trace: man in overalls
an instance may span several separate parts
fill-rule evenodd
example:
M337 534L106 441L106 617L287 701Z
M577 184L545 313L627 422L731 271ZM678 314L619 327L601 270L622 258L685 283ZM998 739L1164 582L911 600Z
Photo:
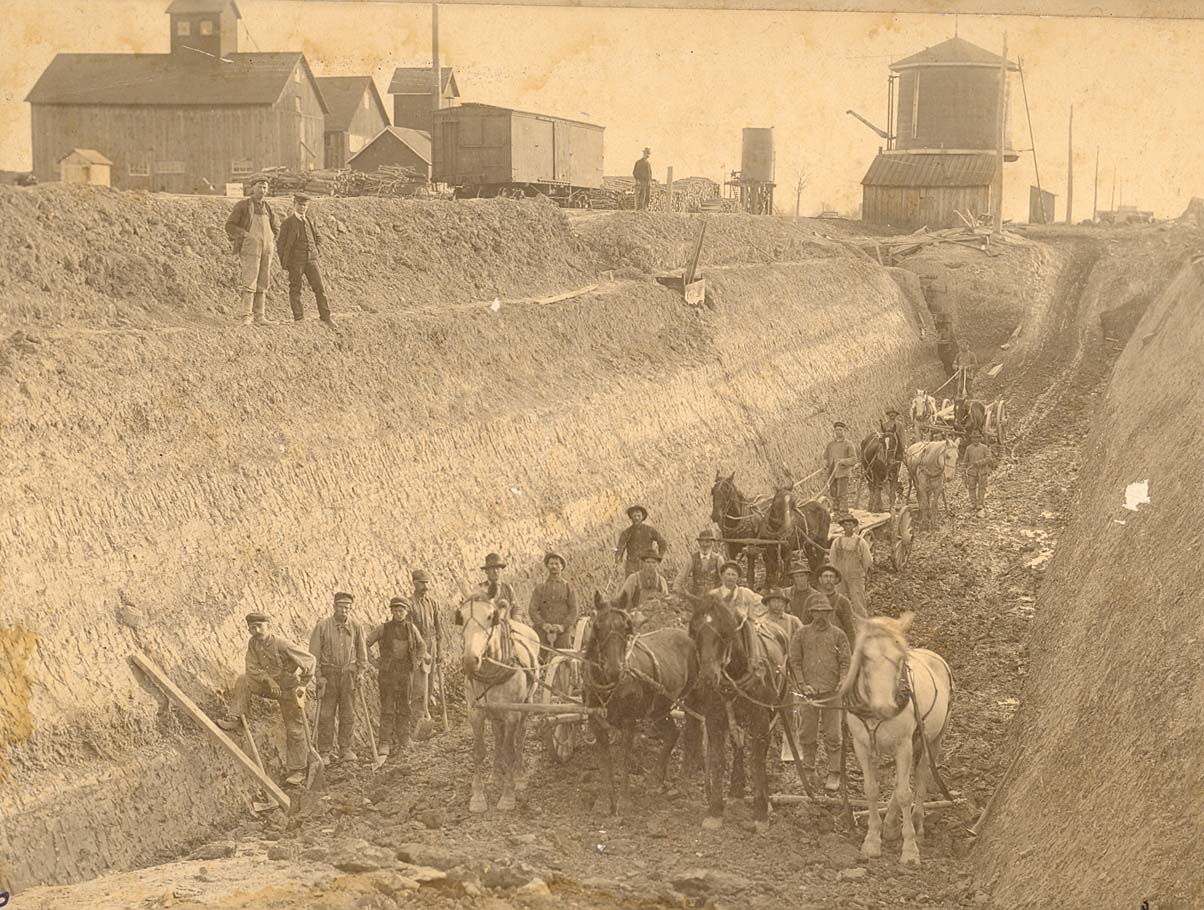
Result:
M401 597L394 597L389 601L390 621L378 626L367 637L367 648L379 642L380 650L379 677L380 705L379 755L388 756L395 745L399 753L408 747L411 728L411 683L415 668L421 664L426 652L424 639L414 623L409 618L411 604Z
M414 678L411 685L413 697L418 704L423 719L430 720L430 707L436 663L442 659L443 625L438 603L429 592L430 576L423 568L412 570L413 595L411 601L410 619L417 628L426 645L425 657L414 662ZM445 693L439 692L440 698L445 698Z
M719 569L724 560L719 550L716 533L709 527L701 531L697 539L699 550L693 553L677 577L674 587L676 591L687 591L694 596L700 596L718 586L720 582Z
M244 320L245 324L268 325L265 315L265 298L271 282L272 262L279 225L275 214L266 199L269 183L267 177L259 175L252 179L249 196L235 204L224 227L235 252L240 258L239 289L245 309Z
M847 424L841 420L833 423L834 438L826 446L824 452L824 463L828 478L829 493L834 510L838 515L848 509L848 489L852 471L859 461L859 457L856 446L846 438Z
M629 604L638 591L642 598L650 596L667 596L669 592L668 582L660 572L659 567L662 558L654 548L643 552L639 570L628 576L616 595L616 600L626 593Z
M355 717L355 692L367 667L366 639L362 626L350 618L353 598L349 593L339 592L334 595L333 615L316 624L310 639L310 651L318 661L317 688L320 707L317 723L317 748L325 763L330 761L337 716L339 754L343 761L357 761L358 757L353 748Z
M829 557L831 564L839 571L840 579L837 590L848 598L855 611L864 616L869 616L865 587L866 576L873 564L872 553L868 541L856 532L860 521L850 513L845 513L838 518L843 534L832 542Z
M531 624L539 636L541 644L547 648L570 649L578 617L578 611L575 593L562 577L566 563L564 557L554 551L545 555L544 563L549 577L533 589L528 611Z

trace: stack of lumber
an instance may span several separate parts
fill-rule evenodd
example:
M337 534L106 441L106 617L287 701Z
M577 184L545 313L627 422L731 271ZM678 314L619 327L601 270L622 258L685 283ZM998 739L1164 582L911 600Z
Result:
M292 171L282 167L266 168L263 173L269 178L269 195L278 196L301 192L316 196L413 196L428 184L424 175L412 169L399 166L382 166L373 172L362 172L349 169L329 170L318 170L301 173Z
M722 211L733 210L726 207L726 201L721 199L719 183L704 177L688 177L673 181L673 212L701 212L707 206L706 210ZM605 176L602 189L591 191L591 202L594 208L631 210L635 208L635 180L631 177ZM649 205L650 211L668 211L667 186L653 180Z

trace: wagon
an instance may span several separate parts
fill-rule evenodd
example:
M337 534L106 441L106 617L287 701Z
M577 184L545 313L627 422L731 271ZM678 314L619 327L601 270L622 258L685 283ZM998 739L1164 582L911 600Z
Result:
M539 728L546 749L556 760L563 763L571 758L580 742L592 743L593 739L588 722L589 710L584 707L584 685L581 660L574 656L554 653L543 669L541 682L538 686L534 702L541 707L533 719ZM578 619L573 638L573 649L580 655L590 618L584 615Z
M1006 399L999 398L987 404L987 417L983 431L984 441L989 445L997 448L1003 453L1008 452L1008 413ZM922 432L924 438L933 439L960 437L965 441L965 428L956 421L954 414L954 404L948 403L938 411L931 422L918 424L917 428Z

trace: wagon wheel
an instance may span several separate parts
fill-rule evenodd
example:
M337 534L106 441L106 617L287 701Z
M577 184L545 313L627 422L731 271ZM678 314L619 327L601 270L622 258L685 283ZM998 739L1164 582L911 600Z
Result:
M912 511L909 505L905 505L891 521L891 560L893 568L898 572L903 570L909 561L913 544L914 532L912 526Z
M997 441L1002 451L1006 454L1007 447L1005 403L1001 398L998 403L996 418L996 431Z
M545 732L545 746L555 757L557 761L563 763L571 758L576 748L580 732L580 722L566 722L561 718L551 718ZM556 693L573 693L575 687L574 668L568 659L558 655L549 665L545 681L547 686ZM550 701L558 700L558 696L551 691L545 690Z

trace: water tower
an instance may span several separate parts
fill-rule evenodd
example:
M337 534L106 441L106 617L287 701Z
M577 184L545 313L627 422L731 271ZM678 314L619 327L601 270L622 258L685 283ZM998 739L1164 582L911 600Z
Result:
M742 136L741 169L732 173L731 178L726 184L729 190L729 198L737 198L743 211L753 214L773 214L773 191L775 184L775 161L773 128L763 128L745 127Z
M866 221L911 229L926 226L932 229L963 225L961 215L973 219L993 212L993 181L995 177L1002 57L960 38L955 37L892 64L888 85L887 130L880 130L855 114L886 140L863 180L863 217ZM1018 156L1009 139L1009 95L1004 85L1004 160L1015 161ZM1018 71L1016 64L1008 61L1007 72Z

